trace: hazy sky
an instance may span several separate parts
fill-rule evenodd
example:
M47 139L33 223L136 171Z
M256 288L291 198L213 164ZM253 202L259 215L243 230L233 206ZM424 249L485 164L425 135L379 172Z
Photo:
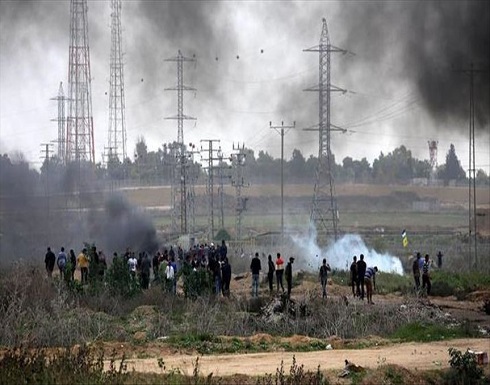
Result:
M176 65L163 60L175 56L179 48L186 56L196 56L197 62L184 65L184 84L198 89L185 95L184 113L198 118L184 124L184 141L198 143L202 139L220 139L223 152L228 156L234 143L240 142L256 150L264 150L278 158L280 154L280 137L268 124L295 123L298 129L285 136L285 154L289 158L294 148L299 148L306 155L318 153L318 134L300 129L318 124L318 94L302 90L318 84L318 54L302 51L318 44L324 16L327 20L332 44L353 52L346 55L332 54L332 83L349 91L343 95L335 94L332 100L332 123L349 129L347 134L333 133L332 148L338 163L347 155L357 159L367 157L370 162L382 152L387 153L403 143L420 159L428 159L428 139L439 140L439 164L444 163L449 144L453 142L464 169L468 164L468 76L454 70L475 66L488 71L490 54L490 2L486 1L348 1L344 2L330 1L173 1L124 0L122 12L128 152L132 158L137 137L144 135L150 151L177 138L176 121L164 119L176 114L176 93L163 90L176 84ZM69 0L0 0L0 153L20 151L38 167L41 144L56 139L56 102L49 99L56 96L60 80L67 91L69 28ZM110 36L110 0L89 1L89 31L96 160L101 161L103 149L107 144ZM477 104L477 168L490 169L490 88L488 73L475 76L475 92Z

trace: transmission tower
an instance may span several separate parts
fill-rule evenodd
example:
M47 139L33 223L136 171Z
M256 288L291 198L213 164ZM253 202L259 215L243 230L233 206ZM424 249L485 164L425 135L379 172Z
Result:
M219 157L218 155L221 150L220 148L216 149L213 145L214 143L219 144L221 140L205 139L201 141L201 160L209 164L203 169L207 170L206 193L208 201L208 229L207 227L208 235L208 241L213 241L215 233L214 216L214 209L215 205L214 200L214 161L218 161ZM203 142L205 146L203 149ZM206 156L202 155L206 153Z
M218 194L219 198L220 218L220 228L225 230L225 223L224 219L225 215L224 208L225 208L224 199L224 192L225 180L230 179L231 175L227 172L231 168L228 164L224 162L224 155L220 150L218 153L219 164L218 162L218 175L219 181Z
M174 149L176 162L173 168L172 187L172 230L177 233L177 218L180 217L180 227L181 233L187 228L186 221L187 216L186 212L187 208L185 186L185 169L182 164L182 160L185 156L185 151L183 129L183 124L184 120L195 120L195 118L184 114L183 97L184 91L196 91L196 89L184 85L184 73L183 66L184 62L196 62L195 58L184 57L179 49L177 56L172 58L167 59L164 61L177 63L177 86L164 89L167 91L177 91L177 115L165 119L177 120L177 141Z
M429 140L431 141L428 141L430 160L430 167L431 167L429 179L430 184L433 184L436 177L437 165L438 167L437 161L438 141L433 140Z
M65 110L65 104L68 99L64 96L64 92L62 82L60 82L58 93L58 96L50 99L57 101L58 115L56 119L52 119L51 121L56 121L58 124L58 134L56 142L57 144L57 155L61 162L65 164L66 154L66 122L67 122Z
M244 143L242 146L233 144L233 148L234 152L231 157L233 170L232 184L235 188L235 240L240 240L242 236L242 224L243 212L246 211L246 203L249 199L242 196L242 188L250 186L247 182L245 184L244 171L246 157L246 153Z
M469 227L469 236L468 240L469 254L469 263L470 269L473 268L478 269L477 238L477 221L476 198L476 176L475 153L475 110L474 87L474 80L475 74L488 73L488 70L478 69L474 68L474 64L472 62L469 69L458 70L457 72L461 72L469 76L469 155L468 178L469 184L468 193L469 209L468 213Z
M87 0L71 0L70 7L70 36L68 82L69 89L68 100L68 110L66 144L66 160L79 162L86 161L93 163L95 162L93 119L92 112L91 78L87 12L88 12Z
M122 13L122 0L111 0L111 51L110 55L109 106L108 149L107 161L118 161L123 163L127 157L126 142L125 109L124 76L122 44L121 11Z
M338 238L338 212L335 194L334 181L332 171L334 165L334 161L331 150L331 131L346 131L331 124L331 92L340 92L345 93L346 91L331 84L331 53L345 53L348 51L332 46L330 43L326 19L323 19L323 25L319 45L305 50L305 52L319 52L319 84L304 91L314 91L319 93L319 121L318 128L310 129L319 132L319 151L314 190L314 194L310 216L310 220L315 226L317 233L317 242L322 243L326 242L329 234L334 236L336 241Z

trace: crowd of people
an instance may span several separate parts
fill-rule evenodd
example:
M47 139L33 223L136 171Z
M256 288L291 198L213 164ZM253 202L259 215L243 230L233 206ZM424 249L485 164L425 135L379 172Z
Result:
M127 266L128 272L133 279L138 281L142 289L149 289L150 283L157 284L163 283L165 288L172 293L176 293L177 289L178 272L186 266L193 271L205 270L212 276L214 293L228 296L230 292L231 270L227 255L228 249L224 239L219 247L211 243L194 245L185 252L180 246L176 247L172 246L163 248L163 251L157 250L151 258L147 252L139 252L137 257L136 252L127 247L125 254L120 256L115 252L112 257L112 263L120 258ZM73 248L67 256L63 246L57 256L48 246L45 258L45 265L48 277L52 277L56 265L58 267L60 278L68 278L64 275L69 272L71 280L74 280L76 270L80 270L80 280L82 284L87 284L91 269L95 270L92 274L98 277L102 277L106 274L107 262L105 254L101 251L97 251L96 247L92 245L91 249L83 248L76 258Z
M224 240L218 247L214 243L193 245L186 252L179 246L175 248L171 246L155 253L151 259L147 252L139 252L137 258L135 252L128 248L120 258L115 252L112 259L122 258L132 278L138 281L142 289L148 289L151 283L163 283L167 291L175 294L177 290L177 282L180 270L186 266L193 271L204 270L212 277L213 293L229 297L232 271L228 258L228 248ZM45 264L48 277L52 276L54 268L58 267L61 278L74 280L75 269L79 269L81 284L88 284L89 269L95 269L94 276L104 277L107 267L106 255L94 246L89 250L85 248L76 256L72 248L67 254L62 246L57 256L48 246L45 258ZM376 274L378 270L377 266L368 267L363 254L359 254L359 261L354 255L350 268L350 283L353 297L363 300L366 298L369 304L373 304L372 296L376 288ZM295 258L291 256L286 264L284 259L278 251L274 260L269 253L267 261L267 281L270 294L277 292L285 293L289 298L291 294L293 278L292 268ZM431 295L431 280L430 276L431 262L428 253L423 259L420 253L416 253L416 257L413 262L412 269L417 293L424 291L427 295ZM252 297L259 297L260 277L262 266L258 251L252 259L250 264ZM319 279L323 298L327 298L328 274L332 269L324 258L319 270ZM438 266L442 267L442 253L438 252ZM284 278L286 282L286 290L284 286Z

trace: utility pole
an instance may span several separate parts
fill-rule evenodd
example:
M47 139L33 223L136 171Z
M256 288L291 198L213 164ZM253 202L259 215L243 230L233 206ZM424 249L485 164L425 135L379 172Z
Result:
M207 167L203 168L207 170L206 194L208 199L208 241L211 242L214 238L215 233L214 222L214 162L219 160L218 154L221 148L213 148L213 143L219 144L221 140L208 139L204 139L200 141L201 143L201 160L208 163ZM207 157L203 157L203 153L206 154L207 152ZM206 145L203 149L203 142Z
M468 190L469 212L468 210L469 232L468 242L469 252L469 264L470 268L478 269L477 236L477 221L476 198L476 176L475 153L475 109L474 86L474 80L475 74L484 73L488 73L488 70L476 69L473 63L470 63L470 68L468 69L457 70L456 72L460 72L469 76L469 155L468 178L469 183ZM475 266L471 266L473 262Z
M53 144L51 143L41 143L41 154L44 154L39 158L44 160L45 167L46 173L46 186L45 190L46 198L46 217L48 240L51 238L50 227L50 190L49 186L50 162L51 155L53 152L52 148Z
M65 164L66 158L66 122L67 122L65 110L65 105L68 98L64 96L63 84L61 81L60 83L57 97L49 99L57 101L58 106L58 115L56 119L50 119L58 123L58 134L56 142L57 144L57 155L63 164Z
M184 85L184 71L183 66L184 62L196 62L195 56L191 58L183 56L179 49L177 56L164 60L167 62L177 62L177 86L170 88L166 88L165 91L177 91L177 115L165 119L177 120L177 129L178 129L176 145L174 149L175 153L175 167L172 168L173 173L172 182L172 203L173 207L172 214L172 230L177 233L177 218L180 214L180 227L181 233L187 228L186 221L187 215L186 210L187 210L185 186L185 167L183 167L182 160L185 155L184 137L183 130L183 124L184 120L197 120L195 118L184 114L183 95L185 91L196 91L196 89Z
M319 45L305 50L305 52L319 52L319 84L304 91L314 91L319 93L319 121L318 128L308 129L319 132L319 152L313 200L310 217L311 222L314 224L317 232L317 241L319 244L327 242L327 238L329 233L333 235L336 241L338 238L338 211L336 200L333 175L332 171L334 164L331 148L331 131L340 131L345 132L345 130L335 126L331 122L331 92L340 92L344 93L347 91L331 84L331 53L341 53L345 54L347 51L331 45L326 20L324 17Z
M218 190L220 209L220 228L225 230L224 215L224 190L225 180L231 178L231 175L229 173L225 173L225 169L226 170L233 168L224 162L224 157L223 153L219 150L218 155L219 161L218 168L219 186Z
M91 79L88 26L88 11L87 0L71 0L70 5L70 36L69 59L68 82L69 89L68 104L68 112L66 142L66 157L68 162L73 161L80 163L86 161L95 164L93 115L92 112Z
M273 129L280 134L281 138L281 245L284 246L284 137L287 132L291 129L295 129L295 122L292 123L294 125L284 126L284 122L281 122L281 126L273 126L271 121L270 123L270 128Z
M240 145L239 142L236 147L233 143L233 149L235 152L231 155L230 159L232 162L232 166L234 170L232 180L232 184L235 188L235 240L238 241L242 238L242 222L243 212L246 211L246 204L248 198L242 197L242 188L250 186L244 181L244 169L246 162L246 153L244 144Z
M186 214L191 219L186 222L190 223L190 227L189 234L193 236L195 235L196 222L195 219L196 214L195 211L195 186L197 181L198 175L198 167L194 161L194 155L199 153L196 149L195 144L189 143L187 154L188 154L187 161L186 173L188 181L187 195L186 199L187 207Z
M111 39L109 93L109 122L108 129L107 162L108 166L112 165L116 162L123 164L127 157L126 140L125 109L124 74L124 68L122 46L122 29L121 24L122 4L122 0L111 0Z

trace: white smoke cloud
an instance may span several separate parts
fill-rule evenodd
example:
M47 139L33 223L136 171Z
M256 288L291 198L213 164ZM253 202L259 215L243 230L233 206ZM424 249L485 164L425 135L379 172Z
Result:
M387 253L379 253L375 250L367 247L359 234L346 234L334 243L329 245L322 250L315 242L316 236L316 232L313 228L308 234L304 234L292 237L294 243L298 249L302 251L302 257L295 260L295 264L300 268L312 271L317 271L322 262L323 258L327 258L327 263L334 269L348 270L354 254L359 258L360 254L364 254L364 259L368 267L378 266L379 271L399 274L403 276L403 267L400 259Z

